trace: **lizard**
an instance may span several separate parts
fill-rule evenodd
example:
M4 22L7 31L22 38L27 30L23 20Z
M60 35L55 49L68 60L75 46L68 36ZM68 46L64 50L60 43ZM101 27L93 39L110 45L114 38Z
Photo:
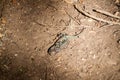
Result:
M85 28L82 28L80 32L78 34L70 35L69 35L65 33L63 33L65 34L61 33L57 35L58 39L53 43L54 44L50 46L47 51L49 55L54 55L58 53L62 50L66 48L67 48L68 44L69 46L70 40L70 39L75 38L79 38L79 34L82 33Z

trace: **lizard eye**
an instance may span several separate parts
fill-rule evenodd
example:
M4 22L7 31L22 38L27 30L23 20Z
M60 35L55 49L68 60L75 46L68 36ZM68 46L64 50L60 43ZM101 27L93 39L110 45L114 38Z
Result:
M63 33L58 33L57 36L59 36Z

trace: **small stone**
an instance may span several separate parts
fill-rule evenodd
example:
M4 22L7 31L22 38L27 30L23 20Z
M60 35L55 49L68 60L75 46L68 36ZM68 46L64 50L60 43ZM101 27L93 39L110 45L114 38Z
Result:
M80 60L84 61L87 59L83 58Z
M66 70L67 68L68 67L63 68Z
M96 55L93 55L93 59L97 58L96 57Z
M51 72L50 76L54 76Z
M15 57L19 56L17 55L19 54L14 54Z
M27 46L28 46L28 43L24 44Z
M2 50L5 50L7 48L3 47L2 46Z
M0 33L0 37L1 39L4 35Z

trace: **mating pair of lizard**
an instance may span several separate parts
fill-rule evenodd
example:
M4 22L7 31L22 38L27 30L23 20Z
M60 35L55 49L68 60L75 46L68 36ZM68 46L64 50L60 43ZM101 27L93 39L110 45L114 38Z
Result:
M54 44L53 45L49 47L47 52L48 52L49 55L54 55L64 49L67 48L68 44L69 46L70 40L70 39L75 38L79 38L79 34L82 33L85 28L82 28L80 32L74 35L69 35L65 33L65 34L60 33L60 35L59 33L57 37L59 38L54 42Z

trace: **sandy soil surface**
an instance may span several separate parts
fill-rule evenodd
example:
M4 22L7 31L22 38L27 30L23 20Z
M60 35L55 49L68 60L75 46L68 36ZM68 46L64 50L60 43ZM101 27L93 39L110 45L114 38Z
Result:
M72 6L77 4L80 8L84 8L84 10L90 14L106 20L116 21L114 22L120 21L120 19L114 19L100 13L95 12L91 9L100 9L111 13L120 16L119 9L116 5L114 0L5 0L1 0L0 17L1 17L0 28L0 80L120 80L120 25L105 25L106 23L94 20L80 13ZM69 39L69 43L65 49L61 49L56 55L49 55L47 52L50 46L54 44L57 39L57 34L61 33L65 33L69 35L73 35L79 32L83 28L85 28L83 32L79 36L79 38Z

